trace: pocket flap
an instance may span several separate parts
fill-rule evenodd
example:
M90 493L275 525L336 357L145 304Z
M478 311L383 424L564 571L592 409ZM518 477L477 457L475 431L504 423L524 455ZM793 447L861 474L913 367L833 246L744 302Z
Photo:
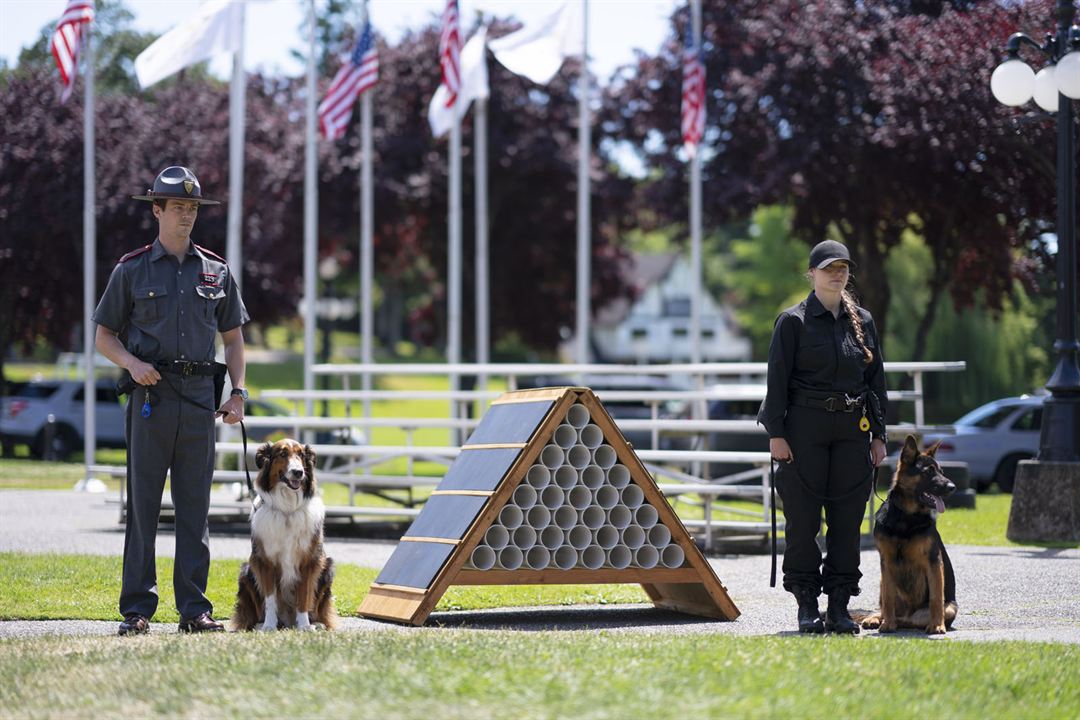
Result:
M218 286L198 285L196 287L196 291L199 296L205 299L212 300L218 300L225 296L224 289Z
M161 285L155 286L147 286L135 289L134 294L134 299L139 300L159 297L167 294L166 286Z

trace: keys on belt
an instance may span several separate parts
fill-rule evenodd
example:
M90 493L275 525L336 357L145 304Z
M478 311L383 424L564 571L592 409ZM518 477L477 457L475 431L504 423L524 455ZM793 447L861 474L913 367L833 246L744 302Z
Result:
M829 412L852 412L857 408L861 408L863 404L863 396L858 396L853 398L845 394L841 397L837 396L830 396L823 401L823 408Z

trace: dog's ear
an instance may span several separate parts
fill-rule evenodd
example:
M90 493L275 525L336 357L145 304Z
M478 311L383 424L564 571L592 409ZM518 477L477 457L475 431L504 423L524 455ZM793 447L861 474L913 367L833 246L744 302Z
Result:
M936 453L940 446L942 441L938 439L938 441L934 443L931 447L925 450L925 453L932 457L936 455Z
M308 444L304 444L304 454L305 468L309 475L311 474L314 468L317 456L313 448Z
M919 452L916 440L914 436L910 434L906 437L900 458L902 463L906 465L913 465L917 458Z
M262 469L264 464L270 459L271 455L272 445L268 442L260 446L255 455L255 461L257 469Z

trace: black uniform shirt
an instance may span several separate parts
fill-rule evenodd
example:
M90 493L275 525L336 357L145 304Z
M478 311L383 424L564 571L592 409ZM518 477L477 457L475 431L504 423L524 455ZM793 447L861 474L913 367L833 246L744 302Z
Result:
M874 438L885 438L884 418L885 414L886 390L881 349L874 322L869 312L862 308L858 309L866 345L874 355L873 361L867 365L864 354L857 341L845 308L841 303L838 318L825 308L812 291L804 301L781 312L776 321L768 357L767 394L758 415L758 423L763 424L771 437L784 437L784 421L789 403L789 394L796 390L843 393L854 397L870 390L876 395L878 407L866 409Z
M145 361L183 360L205 362L213 361L215 354L215 334L239 327L250 319L227 265L223 258L191 242L181 264L166 251L157 238L152 244L124 256L115 267L93 317L95 322L117 333L128 351Z

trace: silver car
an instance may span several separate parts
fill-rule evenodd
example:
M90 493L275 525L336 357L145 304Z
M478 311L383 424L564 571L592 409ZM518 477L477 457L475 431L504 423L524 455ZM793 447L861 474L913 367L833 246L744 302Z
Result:
M940 440L941 444L936 456L940 461L960 461L968 464L973 487L980 491L987 489L995 481L1003 492L1012 492L1018 461L1035 457L1038 452L1044 395L1024 395L994 401L973 410L955 421L955 435L926 435L923 442L927 445Z
M82 380L36 380L24 383L14 383L11 388L11 395L4 398L0 410L0 437L5 445L27 443L32 457L43 457L50 454L60 460L66 460L74 452L82 449L85 424L84 407L84 384ZM114 381L101 379L96 383L95 429L98 447L125 447L124 407L117 398ZM54 416L55 424L50 448L46 448L46 427L50 413Z

